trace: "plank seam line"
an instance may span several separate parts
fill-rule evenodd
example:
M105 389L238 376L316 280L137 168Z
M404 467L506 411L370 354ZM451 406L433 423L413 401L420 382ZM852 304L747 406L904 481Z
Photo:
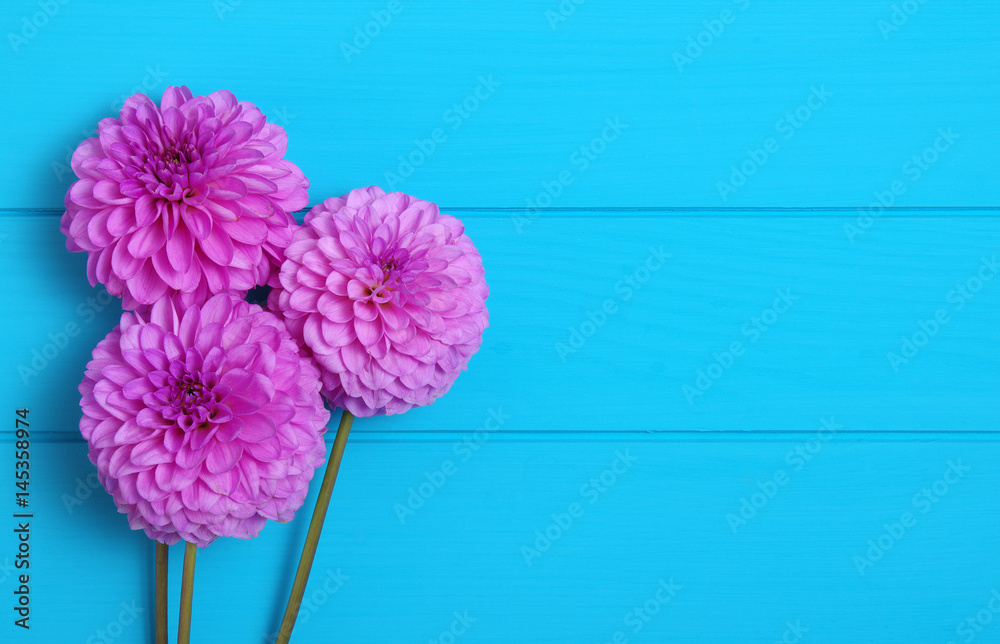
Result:
M796 207L774 206L721 207L699 206L627 207L579 206L581 207L554 207L535 210L534 213L598 213L615 212L638 213L683 213L687 212L706 213L776 213L783 214L806 213L841 213L866 212L866 206L832 206ZM951 212L984 212L1000 214L1000 206L895 206L882 209L878 214L930 213ZM464 206L460 207L440 207L442 212L490 213L519 213L529 211L524 207L481 207ZM0 207L0 213L7 215L34 214L53 216L61 216L65 208L6 208ZM292 213L300 218L308 212L309 207Z
M489 434L488 441L507 444L608 442L685 443L737 442L752 443L772 443L813 440L816 436L815 430L674 430L654 431L632 430L577 430L564 432L539 430L506 430ZM975 442L1000 443L1000 432L984 430L905 430L893 431L861 430L842 430L830 438L835 442L875 442L889 443L912 442ZM357 443L449 444L473 435L473 432L461 430L398 430L394 431L361 431L352 433L351 441ZM36 435L32 440L45 444L74 444L85 445L84 439L77 433L59 431ZM10 443L15 439L12 432L2 432L0 436L0 443Z

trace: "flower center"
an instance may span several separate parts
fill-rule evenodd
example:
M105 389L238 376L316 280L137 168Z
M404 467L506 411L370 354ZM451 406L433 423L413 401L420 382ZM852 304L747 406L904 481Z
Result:
M398 306L405 305L418 289L415 283L422 269L426 268L426 262L412 259L408 248L396 246L394 242L387 242L380 237L373 240L372 245L368 250L367 256L360 260L358 270L355 275L361 287L356 296L362 301L369 301L379 304L391 303Z
M133 170L135 179L143 182L150 193L158 197L172 201L178 201L190 196L193 185L206 170L206 166L196 138L192 132L184 132L175 140L165 137L161 140L150 139L142 153L136 159L137 163Z
M197 372L192 373L186 372L171 387L172 406L178 410L179 414L185 414L201 417L206 408L213 403L211 388L205 386L201 379L201 374Z
M200 371L200 356L191 361L188 355L189 361L177 359L171 362L167 371L161 371L154 374L153 380L159 387L153 398L160 404L152 404L158 408L164 419L173 422L186 432L201 429L210 429L213 425L226 421L233 416L224 401L229 388L219 384L217 373Z
M172 146L166 149L158 155L160 163L158 165L173 172L177 172L186 168L195 152L194 147L189 143L184 143Z

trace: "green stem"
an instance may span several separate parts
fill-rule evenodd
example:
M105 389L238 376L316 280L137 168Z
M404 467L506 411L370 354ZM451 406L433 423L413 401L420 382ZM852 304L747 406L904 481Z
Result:
M197 546L188 542L185 546L185 552L183 564L178 632L177 644L189 644L190 640L191 619L193 595L195 564L197 552Z
M345 409L341 418L322 483L297 570L290 595L275 644L288 644L299 610L317 548L332 493L354 416Z
M168 569L169 547L157 541L155 547L155 644L167 644L168 640L167 619L168 578Z

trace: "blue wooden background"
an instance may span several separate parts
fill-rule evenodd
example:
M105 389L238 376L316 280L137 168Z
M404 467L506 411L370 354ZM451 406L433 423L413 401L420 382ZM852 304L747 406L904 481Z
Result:
M311 203L370 184L413 193L462 218L485 258L492 320L482 348L449 394L429 408L355 423L294 642L945 642L1000 642L1000 397L1000 265L1000 127L1000 12L993 2L723 0L665 3L536 0L500 3L367 0L328 4L224 0L149 3L6 0L1 13L0 246L8 302L0 327L7 364L0 376L9 421L0 430L0 606L14 605L14 408L32 408L31 630L16 628L11 608L0 611L0 640L7 642L148 642L152 635L151 543L128 526L99 487L78 431L77 385L92 347L116 322L119 306L86 282L84 257L66 253L58 225L71 150L136 90L157 98L168 84L186 84L197 94L225 88L257 104L290 134L289 156L311 179ZM268 527L256 541L219 541L199 554L193 631L196 642L272 642L307 519ZM172 595L178 591L181 549L173 548Z

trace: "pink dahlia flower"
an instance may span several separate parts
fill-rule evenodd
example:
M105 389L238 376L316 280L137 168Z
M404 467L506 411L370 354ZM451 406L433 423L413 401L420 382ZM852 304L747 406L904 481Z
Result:
M278 317L231 294L221 294L181 312L167 298L154 305L147 316L125 312L118 326L96 346L80 387L83 416L80 427L100 479L133 529L143 529L149 537L170 545L182 538L203 548L219 536L253 538L268 520L289 521L305 499L308 483L325 456L323 433L330 414L323 405L317 368L304 357Z
M122 296L126 310L152 304L165 295L179 294L182 305L200 304L213 294L230 290L243 291L268 282L281 263L282 250L290 240L295 222L289 212L306 206L308 182L296 165L284 159L288 137L282 127L267 122L260 110L247 101L239 102L228 90L194 98L186 86L167 88L158 107L142 93L127 99L118 117L101 120L97 136L83 141L72 155L72 168L79 178L67 191L61 226L70 251L87 251L90 284L103 283L111 294Z
M320 366L324 394L332 404L359 416L402 413L415 406L428 405L447 391L479 347L489 318L485 304L488 294L481 257L458 219L440 212L436 205L398 192L387 194L377 187L354 190L342 198L331 198L311 209L288 247L279 277L280 287L272 290L268 306L284 315L289 330L309 351Z

